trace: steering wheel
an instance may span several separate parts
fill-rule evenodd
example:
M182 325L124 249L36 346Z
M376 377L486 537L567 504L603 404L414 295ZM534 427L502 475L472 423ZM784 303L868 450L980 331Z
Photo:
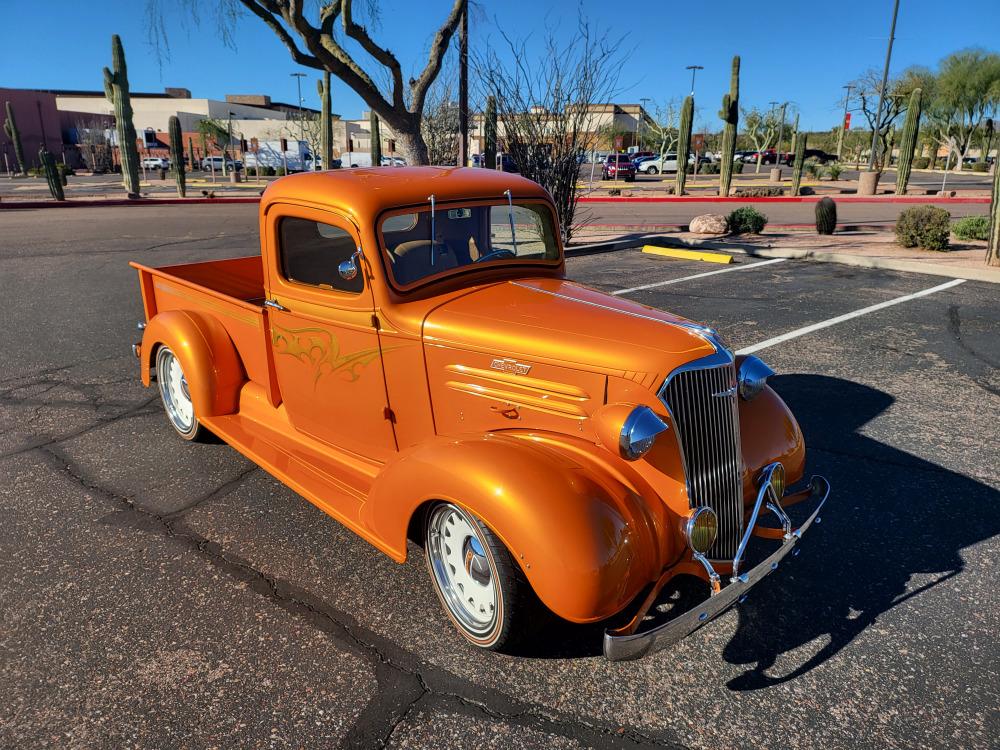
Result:
M477 263L496 258L507 256L516 257L516 253L510 249L506 248L502 248L490 252L477 258L474 262Z

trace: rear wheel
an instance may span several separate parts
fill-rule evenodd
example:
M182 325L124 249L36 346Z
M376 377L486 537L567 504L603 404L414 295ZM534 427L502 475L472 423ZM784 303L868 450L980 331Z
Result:
M499 650L514 644L526 634L526 627L535 598L519 567L503 543L477 518L454 504L441 502L429 511L425 528L425 554L428 567L436 591L447 614L461 634L472 644L480 648Z
M200 442L208 439L209 433L199 422L195 414L188 383L180 362L169 347L163 345L157 352L155 365L158 387L168 420L181 437L187 440Z

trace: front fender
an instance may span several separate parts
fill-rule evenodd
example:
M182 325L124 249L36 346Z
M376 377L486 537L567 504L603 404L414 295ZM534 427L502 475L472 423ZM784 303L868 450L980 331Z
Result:
M170 310L155 315L146 326L140 350L141 376L144 386L150 386L150 371L154 364L155 351L162 345L168 346L178 358L187 379L196 416L200 418L233 413L238 409L239 392L247 377L235 347L223 325L213 317L186 310Z
M770 386L766 386L751 401L739 400L739 412L742 452L747 471L744 481L744 497L752 500L756 493L756 485L754 481L762 468L774 461L780 461L784 466L788 485L794 484L802 479L805 466L805 444L801 430L793 414L777 393Z
M519 564L540 600L560 617L576 622L599 621L623 609L649 581L657 577L670 540L664 541L663 505L647 506L634 486L587 461L584 452L596 447L582 443L578 450L560 449L556 442L497 433L463 438L438 438L413 448L384 469L375 482L362 511L364 524L404 556L409 521L424 502L439 500L455 503L475 514L501 538Z

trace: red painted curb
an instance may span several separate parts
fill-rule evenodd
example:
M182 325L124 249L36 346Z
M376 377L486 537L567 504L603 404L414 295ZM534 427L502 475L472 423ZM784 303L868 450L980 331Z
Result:
M817 202L824 197L832 197L836 202L853 203L915 203L919 204L938 203L970 203L989 204L991 199L987 197L961 197L951 198L932 196L923 197L915 196L886 197L882 198L849 195L841 196L816 196L739 197L735 196L721 197L684 196L644 197L582 197L577 200L581 203L606 203L629 202L656 203L683 202L700 203L730 203L734 202L745 203L749 202L772 203L810 203Z
M176 198L172 199L156 198L129 200L130 199L92 200L40 201L0 202L0 209L24 209L57 208L133 206L174 205L244 203L260 203L260 196L255 197L205 198Z

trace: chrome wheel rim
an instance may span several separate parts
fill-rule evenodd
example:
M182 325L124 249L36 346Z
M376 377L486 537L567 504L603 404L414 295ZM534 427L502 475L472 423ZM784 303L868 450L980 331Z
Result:
M429 563L438 589L446 606L456 621L473 636L480 637L488 635L495 627L498 614L495 570L487 551L487 545L473 520L458 507L450 504L436 506L429 519L427 530L427 551Z
M182 434L187 434L192 431L195 421L194 410L189 387L179 362L171 350L163 348L157 358L157 377L161 395L168 417L175 428Z

